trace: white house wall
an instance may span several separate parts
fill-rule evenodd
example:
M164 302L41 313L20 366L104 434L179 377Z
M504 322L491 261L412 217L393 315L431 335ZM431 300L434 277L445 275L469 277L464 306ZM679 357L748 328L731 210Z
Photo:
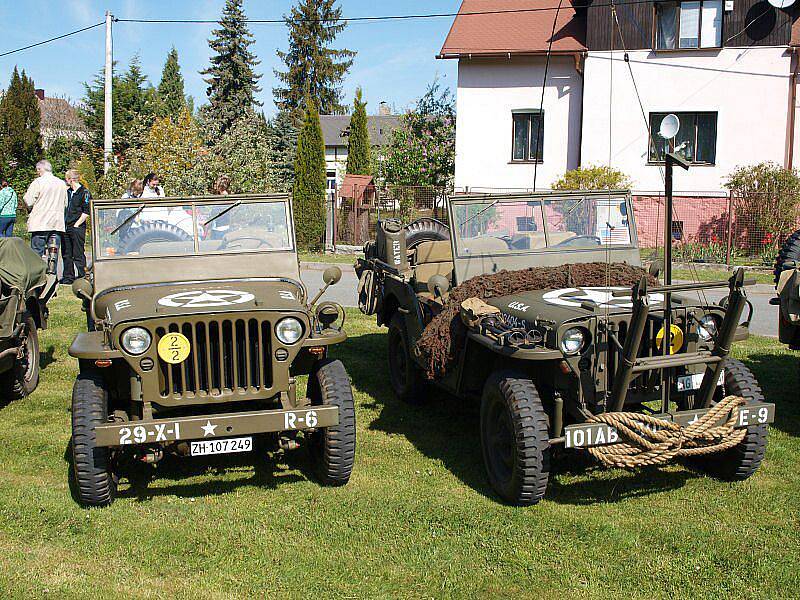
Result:
M722 192L724 179L738 166L770 160L783 166L786 147L790 57L786 47L751 48L655 53L647 50L629 52L630 62L645 113L680 111L718 111L716 157L714 166L697 166L676 175L675 189L686 193ZM648 131L622 52L615 52L611 61L609 52L590 52L585 63L585 95L581 160L583 165L607 164L610 156L612 166L622 170L633 179L635 189L643 192L656 191L664 188L658 166L647 165Z
M522 109L539 110L545 59L514 57L510 59L460 59L458 71L455 181L456 188L483 188L522 189L533 188L535 164L512 163L512 111ZM549 68L544 100L544 129L543 160L538 166L536 188L546 188L566 171L579 165L582 81L572 57L552 57Z

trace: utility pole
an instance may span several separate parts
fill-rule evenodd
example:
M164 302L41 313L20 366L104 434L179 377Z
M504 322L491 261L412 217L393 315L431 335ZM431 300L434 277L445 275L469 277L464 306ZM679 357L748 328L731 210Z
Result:
M112 26L113 17L110 11L106 11L106 16L105 60L104 83L104 173L107 173L111 164L113 151L112 142L113 138L112 125L112 115L113 107L112 103L113 67Z

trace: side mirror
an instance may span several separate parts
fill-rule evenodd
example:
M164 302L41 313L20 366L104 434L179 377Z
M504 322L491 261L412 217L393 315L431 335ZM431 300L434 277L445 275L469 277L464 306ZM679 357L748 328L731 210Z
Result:
M73 282L72 287L73 294L78 298L82 300L90 300L94 291L92 283L86 278L80 277Z
M428 279L427 286L428 291L435 297L442 297L450 288L450 283L448 279L442 275L438 274L432 276Z
M326 285L333 285L339 282L342 276L342 270L337 266L333 265L325 269L322 276L323 280Z
M648 273L655 278L657 278L659 274L663 269L663 260L657 259L650 263L648 270Z

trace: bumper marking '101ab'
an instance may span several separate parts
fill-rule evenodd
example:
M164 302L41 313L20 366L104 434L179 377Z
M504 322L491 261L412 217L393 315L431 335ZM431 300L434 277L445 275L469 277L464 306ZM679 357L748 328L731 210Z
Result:
M604 423L591 423L570 425L564 428L564 444L566 448L582 448L612 444L620 441L617 429ZM773 423L775 414L775 405L771 403L764 403L758 402L739 407L736 425L737 428ZM710 409L697 409L664 414L652 415L653 417L673 422L685 427L693 423Z
M106 424L95 427L97 446L119 446L175 442L186 440L209 439L261 433L329 427L339 424L338 406L322 405L295 410L284 410L280 409L165 419Z

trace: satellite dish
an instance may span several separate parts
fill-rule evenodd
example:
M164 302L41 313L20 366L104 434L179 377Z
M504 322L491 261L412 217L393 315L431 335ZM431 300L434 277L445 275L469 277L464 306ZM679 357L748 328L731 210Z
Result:
M793 4L795 0L768 0L768 3L772 6L779 9L784 9L789 7Z
M659 135L665 139L673 139L677 134L680 127L680 122L677 115L670 113L664 117L660 124Z

